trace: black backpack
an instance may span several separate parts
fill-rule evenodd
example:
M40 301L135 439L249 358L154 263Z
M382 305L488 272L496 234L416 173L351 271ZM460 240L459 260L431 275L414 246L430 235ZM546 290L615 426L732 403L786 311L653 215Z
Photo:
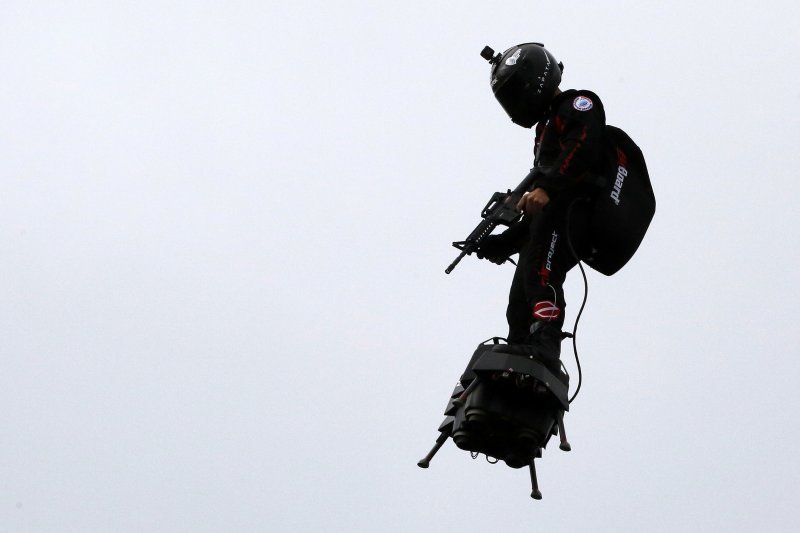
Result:
M655 212L656 202L643 154L633 140L622 130L616 127L607 125L605 129L607 141L605 150L608 163L604 172L602 189L595 196L590 217L589 240L590 244L589 253L582 258L591 268L609 277L623 267L633 256L643 239Z

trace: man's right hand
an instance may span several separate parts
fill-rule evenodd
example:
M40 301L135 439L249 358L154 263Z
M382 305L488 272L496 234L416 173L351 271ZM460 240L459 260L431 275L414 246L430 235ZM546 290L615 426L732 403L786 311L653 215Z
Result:
M539 213L546 207L550 200L549 195L545 189L538 187L534 189L534 190L524 194L517 204L517 209L527 215L531 216Z

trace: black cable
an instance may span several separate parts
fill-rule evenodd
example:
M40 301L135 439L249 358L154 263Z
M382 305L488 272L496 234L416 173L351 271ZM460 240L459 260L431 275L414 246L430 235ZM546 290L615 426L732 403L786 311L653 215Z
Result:
M578 371L578 384L574 393L567 403L571 404L578 394L582 384L582 371L579 358L576 341L578 324L587 302L588 294L588 282L584 267L573 246L570 231L570 222L572 210L575 204L580 201L589 201L585 198L576 198L570 204L567 211L566 229L567 237L567 243L570 251L573 257L576 261L580 269L582 275L584 286L584 293L583 300L575 321L571 335L575 359Z

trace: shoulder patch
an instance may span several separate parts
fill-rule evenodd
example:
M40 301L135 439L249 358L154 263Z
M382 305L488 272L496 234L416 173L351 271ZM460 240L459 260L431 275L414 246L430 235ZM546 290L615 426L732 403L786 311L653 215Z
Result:
M574 108L579 111L587 111L593 108L593 103L591 99L585 96L579 96L574 99L573 104Z

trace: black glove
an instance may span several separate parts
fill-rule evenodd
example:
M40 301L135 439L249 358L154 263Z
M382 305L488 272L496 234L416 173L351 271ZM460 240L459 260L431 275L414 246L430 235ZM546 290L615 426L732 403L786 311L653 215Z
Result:
M511 255L518 253L528 238L529 230L529 224L524 218L511 226L502 233L494 235L490 235L483 240L476 253L479 259L486 259L497 264L501 264L508 260Z
M510 240L504 232L503 234L490 235L483 240L476 253L478 259L485 259L497 264L501 264L508 260L511 255L517 252L511 238Z

